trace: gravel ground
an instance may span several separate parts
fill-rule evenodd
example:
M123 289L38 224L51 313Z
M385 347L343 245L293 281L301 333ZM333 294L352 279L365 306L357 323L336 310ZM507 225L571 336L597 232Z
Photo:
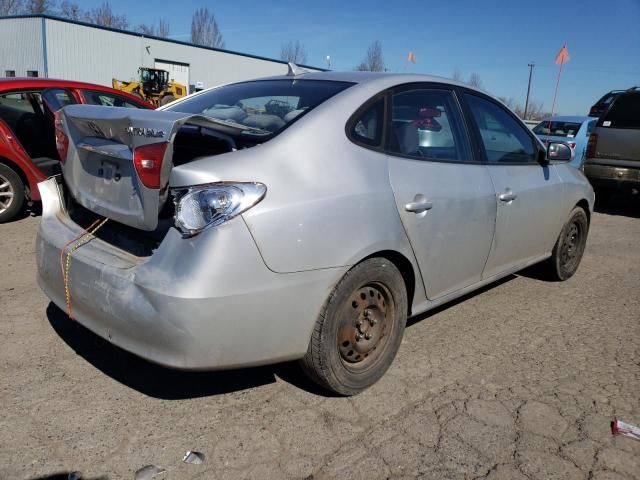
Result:
M609 424L614 415L630 423L640 424L640 210L614 205L594 216L586 253L577 275L566 283L547 283L528 273L510 278L411 322L397 358L386 376L372 388L355 398L331 398L308 382L292 364L223 373L180 373L153 366L104 342L72 322L41 293L35 282L34 236L39 218L31 216L0 227L0 339L0 479L68 478L63 472L82 471L85 478L133 479L135 471L151 463L167 469L160 479L288 478L309 479L396 478L581 479L606 480L640 478L640 442L610 435ZM202 465L183 464L181 458L187 450L199 450L207 456Z

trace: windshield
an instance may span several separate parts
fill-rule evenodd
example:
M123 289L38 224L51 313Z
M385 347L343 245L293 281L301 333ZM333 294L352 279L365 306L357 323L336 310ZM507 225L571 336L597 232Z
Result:
M187 113L201 114L220 121L242 127L245 133L261 135L269 135L278 133L299 118L323 102L352 85L353 83L316 80L290 80L263 80L226 85L194 96L169 107L165 110Z
M571 138L576 136L581 126L581 123L558 121L544 121L534 127L533 132L538 135L547 135L554 136Z

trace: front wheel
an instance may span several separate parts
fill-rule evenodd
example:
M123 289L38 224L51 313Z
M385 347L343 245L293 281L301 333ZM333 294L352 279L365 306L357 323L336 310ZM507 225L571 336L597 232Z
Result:
M588 231L588 220L585 210L579 207L575 207L572 211L567 222L564 226L556 243L553 249L551 258L548 259L545 266L548 275L552 280L563 281L572 277L577 270L585 249Z
M389 261L383 258L374 258L363 261L347 272L331 293L316 323L307 352L301 362L304 372L318 384L341 395L354 395L369 387L382 377L392 362L400 346L406 322L408 300L404 280L397 268Z

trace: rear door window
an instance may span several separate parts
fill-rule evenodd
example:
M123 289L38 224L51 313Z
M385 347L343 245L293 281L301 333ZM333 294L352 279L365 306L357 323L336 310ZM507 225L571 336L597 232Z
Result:
M612 128L621 128L640 129L640 94L632 93L619 95L618 97L602 120L602 126Z
M434 160L467 162L471 160L457 105L451 91L437 88L418 88L394 93L392 97L391 116L388 150L393 153L419 158Z

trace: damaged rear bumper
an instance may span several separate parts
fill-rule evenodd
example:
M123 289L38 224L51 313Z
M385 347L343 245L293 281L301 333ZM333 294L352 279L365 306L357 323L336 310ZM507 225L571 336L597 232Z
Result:
M333 285L344 274L343 269L328 269L286 274L274 273L266 267L242 218L236 219L188 240L172 228L151 257L136 257L96 237L72 253L69 271L69 284L74 319L95 333L122 348L148 360L168 367L184 369L214 369L251 366L299 358L304 355L317 316ZM65 244L80 234L82 229L70 219L64 208L58 184L51 179L39 184L43 203L42 219L37 238L38 283L50 299L61 309L66 310L65 289L60 263L60 253Z

